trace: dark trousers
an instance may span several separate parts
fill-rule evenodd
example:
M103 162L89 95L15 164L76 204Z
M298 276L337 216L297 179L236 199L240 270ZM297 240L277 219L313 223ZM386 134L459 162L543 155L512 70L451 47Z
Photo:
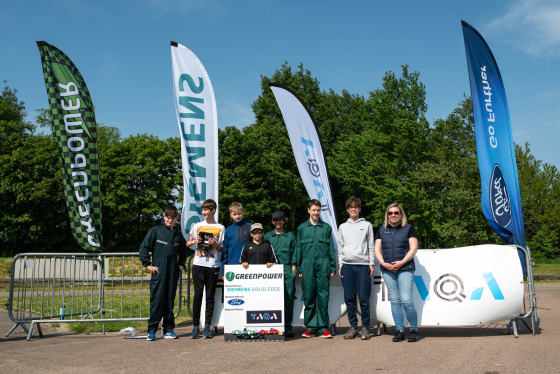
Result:
M163 334L175 327L173 310L178 281L180 273L174 260L168 260L167 265L164 263L159 265L160 271L151 276L150 285L150 316L148 322L148 332L157 332L159 323L163 319L162 326Z
M199 326L200 322L201 308L204 289L206 287L206 301L205 324L210 325L213 317L214 307L214 296L219 274L220 268L208 267L193 265L192 274L194 285L193 314L193 326Z
M357 305L356 294L359 299L362 323L363 328L370 328L370 306L371 284L370 267L367 265L355 265L343 264L341 268L342 282L344 293L344 299L347 307L348 319L351 326L357 329L358 322L357 315Z

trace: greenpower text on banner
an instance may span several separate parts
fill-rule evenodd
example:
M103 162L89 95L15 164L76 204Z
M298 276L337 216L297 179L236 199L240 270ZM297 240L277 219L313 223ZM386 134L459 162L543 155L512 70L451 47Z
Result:
M64 189L71 230L78 243L84 250L92 252L102 251L102 235L99 166L97 138L97 128L92 103L88 89L79 71L70 59L57 48L43 41L36 42L40 51L52 122L52 131L58 146L61 162Z

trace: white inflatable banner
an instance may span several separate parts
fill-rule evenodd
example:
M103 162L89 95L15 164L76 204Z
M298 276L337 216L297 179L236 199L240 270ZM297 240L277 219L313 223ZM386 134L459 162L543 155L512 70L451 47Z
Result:
M477 325L505 320L517 317L522 309L524 288L522 271L516 247L495 245L483 245L460 248L431 250L418 250L415 260L416 266L413 290L413 301L418 314L418 325L431 326L440 325L444 326ZM371 301L371 318L387 325L394 325L388 293L379 271L379 265L376 264Z
M180 134L184 189L184 196L181 220L181 229L185 238L189 238L189 233L192 225L203 220L200 207L204 201L211 198L218 203L218 131L217 112L214 92L208 75L202 64L195 54L187 48L180 44L171 41L173 87L176 110Z

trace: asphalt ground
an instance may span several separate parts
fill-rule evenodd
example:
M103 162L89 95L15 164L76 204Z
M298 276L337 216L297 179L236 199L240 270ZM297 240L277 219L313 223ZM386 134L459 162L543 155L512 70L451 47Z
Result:
M284 342L224 342L222 329L214 339L189 339L191 327L177 328L178 340L166 339L150 342L143 339L126 339L117 333L97 334L72 333L44 325L41 339L35 331L32 341L26 341L26 334L20 326L8 337L4 336L14 324L10 319L6 310L0 310L0 373L24 372L69 373L191 372L206 373L273 372L307 373L354 372L407 373L560 373L560 284L537 284L539 327L534 337L524 325L519 325L519 338L504 333L509 320L490 325L470 327L420 327L421 340L416 343L392 343L394 328L388 327L388 334L374 337L368 341L342 339L349 326L345 317L337 324L335 337L331 339L297 337ZM299 336L304 330L303 326L296 326L295 331Z

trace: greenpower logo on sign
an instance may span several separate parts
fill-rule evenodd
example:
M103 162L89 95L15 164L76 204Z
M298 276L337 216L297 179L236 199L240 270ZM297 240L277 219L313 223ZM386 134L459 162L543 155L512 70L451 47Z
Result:
M235 278L235 276L234 272L229 272L227 273L226 274L226 280L230 282Z

